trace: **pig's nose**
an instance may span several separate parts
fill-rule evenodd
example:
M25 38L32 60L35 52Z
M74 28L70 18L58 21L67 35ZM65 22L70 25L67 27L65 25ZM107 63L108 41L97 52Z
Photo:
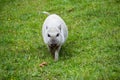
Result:
M52 44L56 44L56 40L53 39L52 42Z
M51 46L56 46L57 44L56 40L51 40Z
M58 45L56 44L51 44L51 47L56 47Z

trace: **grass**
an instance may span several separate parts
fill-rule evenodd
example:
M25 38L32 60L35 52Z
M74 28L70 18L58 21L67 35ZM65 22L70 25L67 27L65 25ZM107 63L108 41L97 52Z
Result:
M120 78L120 5L120 1L118 0L61 0L7 0L0 0L0 80L119 80ZM65 21L68 27L69 32L69 36L66 42L62 47L60 54L59 61L55 63L46 47L43 41L41 33L42 23L43 25L44 20L47 16L41 13L41 11L47 11L51 13L55 13L60 15ZM49 64L42 68L38 65L44 61L45 61Z

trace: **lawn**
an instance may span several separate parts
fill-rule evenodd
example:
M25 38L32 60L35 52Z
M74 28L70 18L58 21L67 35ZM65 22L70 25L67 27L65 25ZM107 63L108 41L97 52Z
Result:
M0 80L119 80L120 78L120 0L0 0ZM60 54L59 61L55 62L43 41L41 33L42 25L47 15L40 13L43 11L47 11L51 13L55 13L61 16L67 24L69 32L68 38L66 42L62 47ZM41 67L38 65L45 61L48 63L47 66Z

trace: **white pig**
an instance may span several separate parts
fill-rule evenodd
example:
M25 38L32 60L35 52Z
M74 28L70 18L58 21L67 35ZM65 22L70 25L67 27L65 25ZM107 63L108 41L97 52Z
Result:
M43 22L42 33L43 39L45 43L48 47L48 48L53 56L55 60L56 61L57 61L59 56L59 52L61 48L61 47L64 43L66 40L68 36L68 29L63 19L59 16L55 14L50 14L48 12L44 12L45 14L49 14L49 16L45 19L44 24Z

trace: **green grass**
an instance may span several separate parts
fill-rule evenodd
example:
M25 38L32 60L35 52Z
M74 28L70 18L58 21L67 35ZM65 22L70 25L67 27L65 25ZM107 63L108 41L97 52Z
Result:
M120 78L120 0L0 0L0 80L119 80ZM66 42L62 47L60 54L59 61L55 63L42 39L41 30L44 20L47 16L41 13L41 11L47 11L51 13L55 13L61 16L65 21L68 27L69 32L69 36ZM38 65L44 61L45 61L49 64L42 68Z

